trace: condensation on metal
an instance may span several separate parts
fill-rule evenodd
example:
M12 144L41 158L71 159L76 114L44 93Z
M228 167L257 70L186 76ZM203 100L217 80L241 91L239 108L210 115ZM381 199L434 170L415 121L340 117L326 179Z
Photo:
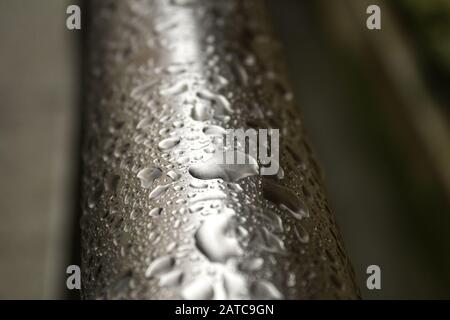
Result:
M148 0L106 1L91 1L86 97L87 111L83 159L82 241L83 297L91 299L273 299L357 298L358 294L351 268L325 197L319 169L304 138L302 122L296 110L279 53L280 49L271 32L261 1L218 1L204 0L152 1ZM201 176L202 168L216 152L220 137L216 133L229 128L279 128L281 137L280 170L276 176L266 177L233 172L231 180L228 175L213 174L217 168L204 168L210 175Z

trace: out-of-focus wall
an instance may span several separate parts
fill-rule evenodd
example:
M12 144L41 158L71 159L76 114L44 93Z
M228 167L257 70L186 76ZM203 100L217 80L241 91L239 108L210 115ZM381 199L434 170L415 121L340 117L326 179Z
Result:
M77 70L74 63L76 55L75 35L65 28L67 2L62 0L1 0L0 5L0 286L0 298L59 298L62 291L66 260L69 249L68 242L72 220L73 205L70 197L73 190L71 185L72 174L76 161L73 152L77 114L76 109Z

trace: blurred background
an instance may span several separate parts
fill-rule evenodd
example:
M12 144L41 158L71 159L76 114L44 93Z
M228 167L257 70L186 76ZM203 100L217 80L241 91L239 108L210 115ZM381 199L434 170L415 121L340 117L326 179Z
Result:
M276 31L281 39L296 98L302 112L311 143L324 170L329 199L336 216L364 298L373 299L450 298L450 2L446 0L344 0L340 1L318 0L267 0ZM77 294L65 291L66 266L78 263L77 251L78 151L80 129L80 32L67 30L65 24L67 6L78 1L54 0L0 0L0 299L23 298L76 298ZM380 265L382 273L382 290L366 290L366 267L373 264ZM368 30L366 9L371 3L381 7L382 30Z

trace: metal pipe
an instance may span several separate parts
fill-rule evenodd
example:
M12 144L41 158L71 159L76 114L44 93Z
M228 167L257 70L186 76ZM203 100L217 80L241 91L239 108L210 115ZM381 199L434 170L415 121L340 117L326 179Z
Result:
M83 152L82 291L83 298L131 299L271 299L358 298L359 293L332 214L328 206L319 169L305 140L302 123L294 105L277 41L273 37L262 1L160 0L137 0L119 1L91 0L87 63L89 72L86 83L86 126ZM209 159L224 151L218 147L222 133L229 128L265 128L280 129L280 169L275 176L257 175L245 165L213 166ZM252 169L263 166L259 161Z

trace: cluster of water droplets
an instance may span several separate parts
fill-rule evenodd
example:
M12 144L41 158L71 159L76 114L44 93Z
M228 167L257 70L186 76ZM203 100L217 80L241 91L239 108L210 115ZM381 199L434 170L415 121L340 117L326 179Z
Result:
M251 48L223 41L224 30L234 30L222 16L235 14L237 3L232 1L202 10L198 9L198 1L164 1L154 11L148 10L145 1L135 0L117 6L127 6L133 21L119 21L121 27L116 44L111 39L108 46L123 54L110 57L123 75L122 82L113 86L111 96L90 99L102 111L92 111L87 153L95 156L86 160L90 171L85 177L89 190L82 223L86 239L91 239L84 249L86 257L92 257L85 263L94 271L88 274L89 283L98 283L97 278L105 279L102 291L107 298L142 297L200 299L278 299L313 295L328 290L329 283L342 287L341 275L347 262L338 241L338 253L329 252L335 245L334 224L324 198L317 167L301 134L301 126L291 104L292 96L274 66L263 63L265 50L269 36L261 31L253 31ZM281 128L280 171L274 176L259 176L261 164L242 145L229 149L223 148L224 135L229 128ZM243 165L224 164L229 153L238 154L247 161ZM135 36L135 32L149 27L148 21L153 21L151 36ZM114 8L105 8L102 19L114 19ZM328 273L331 280L314 283L317 274ZM214 32L204 34L197 21L201 21ZM119 47L125 38L130 44L128 51ZM96 112L108 112L113 110L104 121ZM324 257L317 262L313 256ZM212 12L223 12L218 17ZM100 71L92 77L101 77Z

